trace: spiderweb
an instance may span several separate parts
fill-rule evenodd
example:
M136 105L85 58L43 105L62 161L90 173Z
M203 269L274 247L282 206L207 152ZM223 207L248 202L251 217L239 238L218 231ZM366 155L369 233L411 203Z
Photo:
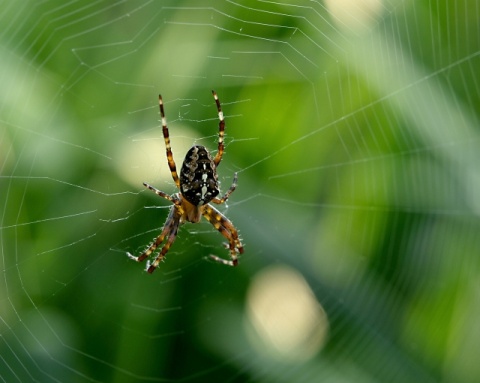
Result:
M479 130L480 4L478 0L445 1L367 0L278 2L272 1L81 1L5 2L1 13L0 198L0 379L5 382L128 382L133 381L326 382L472 382L480 380L479 351L480 192ZM167 166L156 97L162 93L177 167L191 144L199 143L216 152L218 120L211 90L217 90L226 118L226 151L218 173L224 192L238 171L238 188L221 210L239 229L246 247L237 269L207 261L209 253L228 258L222 237L208 222L183 226L164 263L150 276L125 253L139 254L161 230L171 205L142 187L144 180L169 194L176 191Z

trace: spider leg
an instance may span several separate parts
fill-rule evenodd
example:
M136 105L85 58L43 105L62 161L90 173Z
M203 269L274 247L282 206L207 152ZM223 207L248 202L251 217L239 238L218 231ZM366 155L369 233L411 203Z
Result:
M171 196L164 192L159 190L145 182L142 184L147 188L152 191L159 196L173 203L178 206L180 206L180 200L179 202L177 198Z
M172 177L177 187L180 188L180 181L176 169L176 165L174 160L170 142L169 133L167 126L164 110L162 97L159 94L159 105L162 123L162 129L166 148L166 152L168 164L171 172Z
M168 232L168 237L165 244L151 265L147 260L147 273L153 273L163 259L176 238L180 224L180 215L176 214L170 224Z
M221 105L216 92L212 89L212 93L216 103L218 113L219 121L218 147L218 150L216 155L214 159L215 166L218 166L222 158L222 157L224 150L224 138L225 122L223 113L221 107Z
M160 235L154 241L140 256L136 257L131 254L127 252L127 256L132 259L138 262L142 261L155 251L159 245L163 242L166 236L168 235L167 240L159 255L155 259L152 265L147 264L147 272L152 273L161 261L165 256L176 237L180 223L181 214L179 213L178 209L175 204L171 209L169 215Z
M171 227L173 223L173 218L175 215L175 211L176 209L174 205L170 211L169 215L160 235L156 238L154 242L149 245L149 246L140 256L136 257L129 253L126 254L132 259L138 262L142 261L146 258L153 252L155 251L158 246L162 243L166 235L171 231Z
M204 208L203 215L228 241L228 247L230 251L230 256L231 260L226 260L210 254L210 258L225 265L232 266L237 266L238 264L237 253L243 253L243 246L239 238L237 229L234 226L232 222L212 206L207 204Z
M216 204L221 204L227 201L227 200L230 196L235 190L237 185L238 176L236 172L234 174L234 178L232 184L222 198L218 198L216 197L210 201Z

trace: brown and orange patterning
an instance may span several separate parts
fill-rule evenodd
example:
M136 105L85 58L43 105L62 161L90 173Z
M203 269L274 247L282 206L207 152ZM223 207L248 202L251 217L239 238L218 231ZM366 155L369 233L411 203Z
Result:
M219 121L218 150L214 159L204 146L196 145L189 149L183 162L179 178L171 148L168 128L166 122L162 97L159 94L159 105L162 123L162 128L166 149L167 160L173 180L180 191L172 195L167 194L144 182L145 187L151 190L159 196L168 200L173 204L161 233L155 240L142 254L137 257L127 252L128 257L138 262L143 261L151 254L166 240L164 245L152 263L147 261L147 272L152 273L163 259L176 238L180 224L187 222L198 223L203 215L228 241L228 246L230 253L230 260L226 260L210 254L210 258L225 265L234 266L238 264L237 254L243 253L243 247L237 231L232 222L209 203L224 204L235 189L237 181L237 173L234 174L232 185L220 199L216 197L220 193L217 173L216 169L222 158L224 150L224 135L225 123L221 105L216 92L212 91L218 111Z

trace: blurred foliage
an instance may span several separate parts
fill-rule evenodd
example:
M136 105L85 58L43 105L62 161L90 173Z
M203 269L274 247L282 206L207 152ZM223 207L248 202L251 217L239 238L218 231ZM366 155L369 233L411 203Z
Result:
M1 288L0 293L0 376L6 381L236 381L475 382L480 376L475 356L480 345L478 279L480 269L479 172L479 0L464 0L455 2L384 1L362 29L355 29L321 3L286 4L265 2L157 1L104 3L80 1L8 2L0 17L4 26L0 38L2 91L0 113ZM215 150L218 120L210 89L217 90L227 119L226 152L218 173L225 191L238 170L239 186L223 210L239 229L246 246L238 268L230 269L204 260L209 253L227 257L220 235L207 223L183 226L165 261L151 277L124 255L139 252L160 232L170 205L143 188L144 180L169 193L175 192L166 161L156 98L162 92L177 167L193 141ZM255 331L246 308L259 272L281 264L302 276L328 319L328 334L309 360L277 356ZM361 16L363 11L353 6L351 14Z

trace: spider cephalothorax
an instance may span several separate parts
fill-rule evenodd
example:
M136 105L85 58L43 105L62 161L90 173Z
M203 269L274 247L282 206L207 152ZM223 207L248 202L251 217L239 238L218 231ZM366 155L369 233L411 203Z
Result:
M167 127L162 98L159 95L159 106L162 119L162 126L168 164L174 181L180 192L169 195L145 183L143 185L161 197L171 201L173 205L161 233L155 240L140 256L136 257L129 253L127 255L138 262L142 261L155 251L158 246L166 239L165 245L152 263L147 262L147 272L152 273L163 259L174 241L180 225L185 222L198 223L203 215L228 241L228 247L230 251L230 260L225 260L213 255L209 255L213 260L227 265L234 266L238 264L237 253L243 253L243 246L239 238L238 233L232 222L209 203L223 204L235 189L238 176L235 172L232 185L222 198L216 198L220 192L217 173L216 169L222 158L224 148L223 144L225 124L220 102L215 91L212 91L217 107L219 119L219 127L218 150L214 158L204 146L196 145L189 149L185 157L179 176L177 172L170 144L169 132Z

